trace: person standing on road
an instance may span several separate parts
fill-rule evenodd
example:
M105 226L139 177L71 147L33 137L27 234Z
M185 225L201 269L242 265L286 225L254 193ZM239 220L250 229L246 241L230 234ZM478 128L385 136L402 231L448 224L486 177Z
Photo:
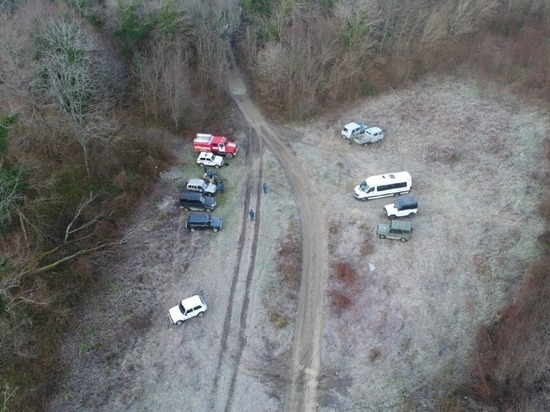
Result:
M254 219L255 215L253 210L251 208L249 212L249 217L251 222L254 222Z
M268 196L267 195L267 183L264 182L262 186L264 195Z

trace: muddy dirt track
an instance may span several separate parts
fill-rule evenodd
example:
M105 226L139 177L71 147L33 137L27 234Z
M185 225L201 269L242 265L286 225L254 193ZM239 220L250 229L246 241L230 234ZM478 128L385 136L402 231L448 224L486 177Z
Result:
M303 237L302 242L303 253L301 283L289 369L289 379L284 403L286 411L314 410L316 406L317 389L320 364L320 345L323 320L323 296L328 264L325 221L321 202L313 188L315 187L285 138L281 135L280 128L276 131L264 118L257 107L246 94L246 89L239 73L234 71L229 81L230 93L244 117L257 141L268 147L283 169L295 195L300 213Z

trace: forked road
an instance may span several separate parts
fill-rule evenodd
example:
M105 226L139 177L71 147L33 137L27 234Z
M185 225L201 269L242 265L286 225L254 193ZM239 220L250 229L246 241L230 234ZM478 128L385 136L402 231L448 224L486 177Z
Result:
M325 220L321 201L313 183L299 161L288 142L273 129L247 95L242 77L235 70L229 78L229 89L232 97L238 106L249 126L270 150L284 171L295 195L300 213L303 237L302 242L303 254L300 290L289 369L290 373L284 407L286 411L311 411L316 409L318 379L320 367L320 348L323 320L323 308L325 280L328 272L327 248Z

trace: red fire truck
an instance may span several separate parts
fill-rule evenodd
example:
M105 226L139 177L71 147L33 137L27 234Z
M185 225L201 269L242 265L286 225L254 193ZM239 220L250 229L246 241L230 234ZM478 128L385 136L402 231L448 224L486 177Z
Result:
M218 155L224 156L230 159L236 155L238 151L238 144L229 140L223 136L216 136L209 134L197 133L196 137L193 141L194 148L195 152L211 152Z

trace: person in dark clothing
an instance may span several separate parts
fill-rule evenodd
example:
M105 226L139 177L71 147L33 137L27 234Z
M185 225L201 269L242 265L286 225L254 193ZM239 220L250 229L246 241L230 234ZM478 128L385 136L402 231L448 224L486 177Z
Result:
M255 215L253 210L251 208L249 212L249 217L251 222L254 222Z

